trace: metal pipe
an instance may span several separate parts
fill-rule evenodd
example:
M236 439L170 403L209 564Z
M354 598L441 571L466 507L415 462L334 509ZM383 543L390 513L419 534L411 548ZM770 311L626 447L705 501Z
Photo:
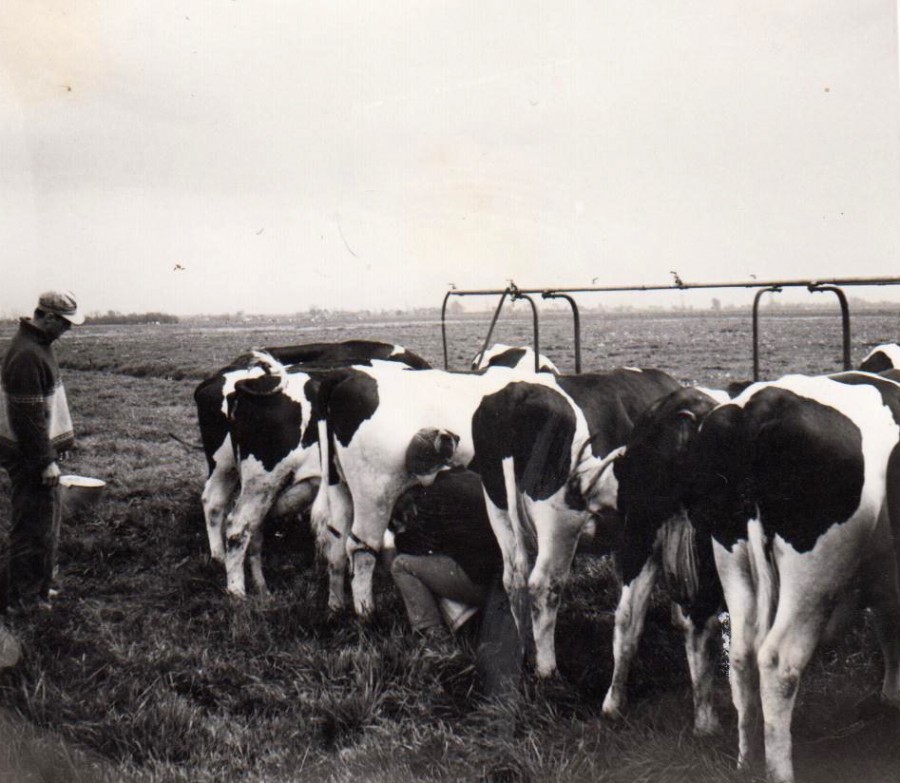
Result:
M503 291L500 299L493 315L488 331L481 349L481 356L483 357L488 347L492 334L506 298L510 293L514 293L516 290L514 286L511 286Z
M560 293L549 291L542 292L542 297L546 299L557 298L565 299L570 305L573 314L574 336L575 370L575 374L581 374L581 358L580 316L578 307L573 297L565 293Z
M780 286L770 286L756 292L753 303L752 313L753 351L753 380L758 382L759 378L758 331L758 311L761 298L765 293L776 293L781 291Z
M847 299L842 289L838 287L830 285L815 285L808 288L811 293L818 292L833 292L837 297L840 304L842 315L843 359L843 368L846 372L851 369L850 322L849 308Z
M540 294L545 298L565 298L571 303L575 323L576 372L580 372L580 323L577 307L569 294L576 293L599 293L725 289L758 289L755 295L753 307L753 351L754 379L758 380L759 368L758 345L758 307L761 294L768 292L778 292L787 287L806 287L810 292L831 290L838 296L842 311L844 369L850 369L850 333L849 312L845 295L839 286L888 286L900 284L900 277L858 278L851 277L809 280L800 279L767 281L756 280L706 283L686 283L679 280L676 284L631 286L559 287L540 289L520 289L513 284L505 289L461 290L453 289L445 296L442 308L442 332L445 369L448 365L448 358L445 323L446 304L449 296L480 296L501 295L501 299L493 318L481 352L486 350L505 297L511 293L517 298L524 298L530 294ZM535 353L538 353L538 330L536 309L531 301L535 326Z
M695 289L699 290L721 288L760 288L815 287L828 285L837 286L883 286L900 284L900 277L886 277L884 278L848 278L776 280L772 281L756 280L734 282L690 283L655 285L587 287L583 286L555 286L551 288L517 289L523 294L542 294L546 291L573 293L597 293L655 291L681 291ZM483 290L454 290L454 295L486 295L503 293L501 289L487 289Z
M449 297L455 293L452 289L446 293L442 303L441 314L441 325L444 365L444 369L448 370L448 349L446 329L446 320L445 320L447 304L448 304Z
M525 299L531 305L533 319L534 351L534 359L535 371L536 373L540 370L539 353L539 334L538 311L535 303L529 295L521 293L517 288L512 295L513 301L520 299Z

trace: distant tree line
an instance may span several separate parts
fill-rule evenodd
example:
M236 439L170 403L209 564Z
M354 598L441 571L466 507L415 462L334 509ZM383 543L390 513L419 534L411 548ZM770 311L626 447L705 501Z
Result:
M85 322L89 324L101 324L105 325L116 324L171 324L179 322L179 318L173 315L157 312L135 313L124 314L110 309L105 314L93 313L86 316Z

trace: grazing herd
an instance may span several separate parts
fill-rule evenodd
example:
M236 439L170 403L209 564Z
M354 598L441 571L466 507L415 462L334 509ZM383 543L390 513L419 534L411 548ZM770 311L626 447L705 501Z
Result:
M329 610L343 609L348 567L355 612L364 619L374 611L372 575L395 504L405 491L453 467L467 467L480 475L488 514L503 556L503 579L516 623L541 678L556 673L554 634L560 597L580 537L589 535L595 515L616 513L623 539L614 556L623 582L614 629L614 671L602 711L613 718L623 711L629 666L636 652L652 589L661 581L682 627L694 696L695 731L703 735L719 728L712 700L714 656L724 609L730 617L729 677L738 719L738 765L745 768L764 758L771 781L793 781L790 724L800 677L834 612L846 596L859 594L872 611L884 655L883 701L900 706L900 474L900 383L895 380L900 348L888 344L871 351L857 371L818 377L796 375L747 386L736 395L685 386L660 371L629 368L567 376L528 349L498 346L479 355L471 372L442 372L399 346L365 340L268 349L245 354L201 383L194 392L209 474L202 497L212 559L225 563L228 592L245 594L245 559L256 591L266 592L261 555L263 521L267 515L308 512L329 572Z

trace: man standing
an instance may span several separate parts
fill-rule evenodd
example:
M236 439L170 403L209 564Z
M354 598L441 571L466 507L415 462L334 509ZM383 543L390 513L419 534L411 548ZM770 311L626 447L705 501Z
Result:
M23 318L4 358L0 372L0 463L9 475L11 487L11 522L8 557L0 572L0 613L10 608L27 610L35 606L50 608L61 518L59 491L59 457L75 445L72 422L52 343L71 327L85 321L71 292L46 292L40 298L32 318Z

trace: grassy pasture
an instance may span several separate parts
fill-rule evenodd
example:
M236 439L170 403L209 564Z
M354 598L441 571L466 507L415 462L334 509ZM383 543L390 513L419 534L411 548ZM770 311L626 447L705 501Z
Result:
M469 638L442 657L420 647L408 632L401 604L383 573L377 581L379 616L366 628L349 617L330 622L324 614L326 588L307 532L295 522L275 520L268 525L264 564L275 597L235 604L224 593L224 572L208 563L199 494L205 475L204 460L168 436L197 440L192 394L196 381L249 347L359 337L397 341L441 365L440 323L399 319L390 321L224 327L170 326L86 327L66 334L59 348L81 448L64 469L108 479L107 493L99 507L65 523L60 567L65 590L53 612L19 622L26 660L0 675L0 781L176 781L291 781L748 781L733 770L737 739L724 666L716 687L725 729L721 737L700 740L691 737L691 700L683 651L663 600L655 602L631 679L629 716L617 725L600 720L600 702L611 672L612 613L618 589L606 561L579 556L561 611L557 638L562 680L544 688L528 683L516 704L484 704L478 699ZM806 781L896 781L900 775L900 721L866 701L880 685L880 656L863 615L818 654L802 684L795 719L797 773ZM751 374L750 317L728 316L589 316L581 323L585 369L623 364L662 367L683 381L718 386ZM762 372L771 378L788 370L820 372L840 367L840 318L810 316L762 319ZM449 324L451 366L462 367L480 345L487 322L466 318ZM854 362L874 344L896 337L896 317L860 315L854 318ZM542 320L541 349L565 370L572 366L570 321L562 318ZM498 323L495 340L515 344L530 340L530 319L514 318ZM5 474L0 480L0 524L8 524ZM12 331L0 331L0 353Z

